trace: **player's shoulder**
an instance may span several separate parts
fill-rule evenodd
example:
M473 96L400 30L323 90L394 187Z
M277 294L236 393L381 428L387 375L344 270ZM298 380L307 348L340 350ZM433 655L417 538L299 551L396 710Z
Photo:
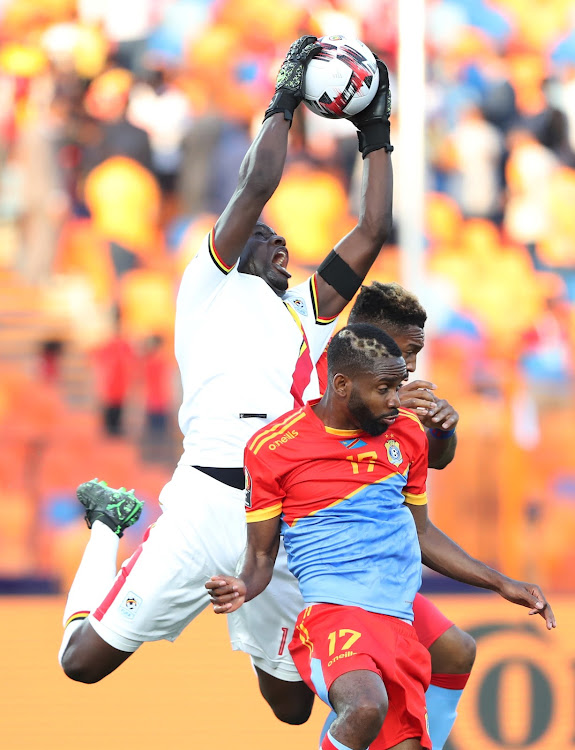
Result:
M281 299L293 307L302 320L302 322L313 322L321 328L328 326L332 326L336 321L338 316L324 317L320 314L317 284L317 274L314 273L301 283L287 290Z
M255 455L261 454L263 452L267 455L276 452L301 436L301 426L305 422L307 415L304 407L300 407L289 412L283 415L255 433L247 444L247 450Z
M199 242L197 250L189 262L186 268L188 275L204 274L207 272L213 273L219 278L223 279L230 275L235 268L237 264L230 265L225 262L218 252L215 241L215 231L213 227Z
M310 317L314 317L314 310L310 290L310 277L303 282L288 289L282 296L283 301L293 307L299 316Z
M425 428L417 416L412 412L406 409L399 407L399 415L396 421L396 426L400 426L409 433L421 433L425 434Z

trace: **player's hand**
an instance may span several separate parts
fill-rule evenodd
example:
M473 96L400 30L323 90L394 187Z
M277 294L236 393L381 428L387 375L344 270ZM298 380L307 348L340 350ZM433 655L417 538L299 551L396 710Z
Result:
M516 604L524 606L529 608L529 615L540 615L545 619L546 625L549 630L556 627L556 622L555 617L551 608L540 588L534 584L514 580L503 576L502 581L497 591L502 597Z
M305 35L292 43L278 73L276 80L276 91L264 116L264 120L278 112L283 112L286 120L292 120L294 111L304 97L305 70L309 61L321 50L321 46L317 41L317 36Z
M213 576L206 582L205 587L209 592L214 611L219 614L226 614L236 611L245 602L246 586L242 580L231 576Z
M317 37L309 35L305 35L292 43L280 68L276 80L276 91L282 90L286 90L290 92L301 101L304 95L304 90L305 70L310 59L319 53L322 47L317 41Z
M387 67L381 60L377 59L377 64L379 72L379 82L378 89L372 102L364 109L357 114L349 118L358 130L359 149L364 159L372 151L383 148L390 152L394 149L390 144L390 124L389 119L391 112L391 94L389 86L389 73Z
M435 413L437 400L432 391L436 389L436 385L428 381L420 380L409 381L399 389L400 407L414 411L421 420L430 414Z
M442 430L447 432L456 428L459 420L459 415L452 405L444 399L436 399L435 405L424 418L419 417L425 427Z

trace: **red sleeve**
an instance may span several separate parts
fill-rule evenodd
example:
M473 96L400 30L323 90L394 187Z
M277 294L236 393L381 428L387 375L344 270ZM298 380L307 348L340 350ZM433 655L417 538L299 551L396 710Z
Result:
M406 484L403 490L406 502L415 505L425 505L427 502L426 487L426 481L428 469L428 444L426 432L417 418L409 424L412 441L413 451Z
M327 385L327 347L326 347L319 359L316 365L316 369L319 383L319 391L322 396L325 393Z
M263 461L258 452L258 447L256 443L254 449L246 448L244 453L246 485L246 519L248 523L267 520L281 515L285 494L280 484L278 475L268 464Z

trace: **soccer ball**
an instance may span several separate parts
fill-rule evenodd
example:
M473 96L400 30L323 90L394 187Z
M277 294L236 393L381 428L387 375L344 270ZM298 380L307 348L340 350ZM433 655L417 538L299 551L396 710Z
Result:
M379 72L376 59L370 49L360 40L337 35L319 37L322 48L318 54L309 61L306 71L304 93L304 103L311 111L325 118L336 119L355 115L371 103L379 86Z

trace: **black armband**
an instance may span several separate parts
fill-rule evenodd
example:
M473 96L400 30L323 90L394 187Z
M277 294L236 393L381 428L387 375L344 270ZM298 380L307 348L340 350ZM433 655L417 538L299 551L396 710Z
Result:
M318 275L322 277L324 281L334 288L336 292L349 302L361 285L363 280L333 249L319 267L317 271Z

